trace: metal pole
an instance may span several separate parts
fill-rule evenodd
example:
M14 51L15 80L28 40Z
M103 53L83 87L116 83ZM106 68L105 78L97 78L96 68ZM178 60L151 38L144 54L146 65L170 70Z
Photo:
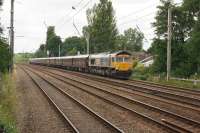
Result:
M11 55L10 68L11 73L13 70L13 63L14 49L14 0L11 0L11 9L10 24L10 53Z
M47 39L46 42L44 45L44 51L45 57L48 57L47 50ZM48 26L45 20L44 22L44 26L45 26L47 31L46 32L46 36L48 31Z
M168 15L168 36L167 51L167 80L168 82L170 78L171 68L171 44L172 30L172 12L171 5L171 1L169 1L170 3L169 2Z
M59 58L60 56L60 43L59 45Z
M87 53L89 56L90 52L90 43L89 45L90 36L88 32L86 37L87 45Z

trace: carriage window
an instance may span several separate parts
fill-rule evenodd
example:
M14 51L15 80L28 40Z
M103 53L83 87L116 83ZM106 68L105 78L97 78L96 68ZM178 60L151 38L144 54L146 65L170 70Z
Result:
M94 65L95 63L95 59L91 59L91 64Z

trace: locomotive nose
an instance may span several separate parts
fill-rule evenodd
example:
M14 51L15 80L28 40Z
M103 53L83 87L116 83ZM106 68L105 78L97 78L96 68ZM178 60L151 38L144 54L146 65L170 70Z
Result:
M117 70L122 71L127 71L131 69L131 64L129 63L119 63L117 67Z

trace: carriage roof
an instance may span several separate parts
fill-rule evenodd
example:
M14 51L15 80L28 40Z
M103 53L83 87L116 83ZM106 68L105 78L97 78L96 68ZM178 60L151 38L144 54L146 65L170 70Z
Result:
M108 58L109 56L113 56L111 57L123 54L130 55L132 54L127 51L121 50L123 51L119 51L112 53L108 52L96 54L86 55L88 54L82 55L69 56L57 57L42 58L34 58L30 59L31 61L38 60L46 60L46 59L50 60L57 59L72 59L85 58L89 58L87 57L94 58Z

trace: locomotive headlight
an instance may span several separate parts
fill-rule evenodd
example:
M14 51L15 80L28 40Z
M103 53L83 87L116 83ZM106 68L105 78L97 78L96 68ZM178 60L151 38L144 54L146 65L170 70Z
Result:
M119 70L119 66L116 66L116 70Z

